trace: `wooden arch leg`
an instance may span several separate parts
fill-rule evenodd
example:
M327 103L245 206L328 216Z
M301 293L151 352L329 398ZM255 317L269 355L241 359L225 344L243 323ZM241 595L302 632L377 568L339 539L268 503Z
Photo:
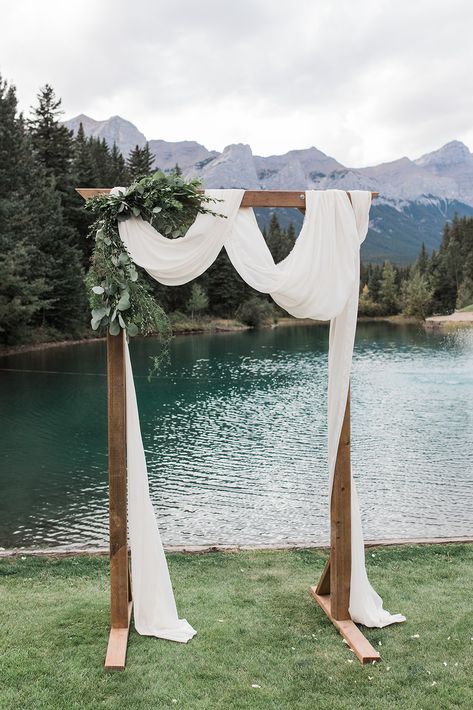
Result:
M125 665L132 606L129 576L127 526L127 485L126 444L126 396L124 334L122 330L118 336L107 335L108 412L108 443L110 570L111 628L105 662L105 669L124 670Z
M362 663L380 660L380 655L371 645L351 619L349 612L351 569L351 473L350 450L350 392L348 392L343 424L337 454L330 509L330 532L331 538L330 555L318 584L310 588L311 594L344 638Z

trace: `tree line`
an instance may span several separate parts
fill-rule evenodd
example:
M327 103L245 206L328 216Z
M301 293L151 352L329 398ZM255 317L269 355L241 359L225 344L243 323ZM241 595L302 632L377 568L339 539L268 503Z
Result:
M423 318L436 314L448 314L473 304L473 218L455 216L451 222L445 225L440 247L429 255L422 243L418 257L415 263L409 267L397 267L387 261L383 265L361 264L359 314L366 316L380 316L401 314Z
M61 101L48 84L40 90L28 117L19 114L15 87L0 77L0 343L9 345L26 342L79 338L89 334L89 311L84 281L93 246L88 236L91 219L74 187L125 185L157 169L148 145L135 147L125 159L116 145L109 146L105 140L86 136L81 124L76 134L61 123ZM386 315L402 312L423 317L433 312L444 313L473 302L473 219L457 218L445 227L441 248L429 256L423 248L413 267L401 269L391 264L362 266L360 286L360 313L367 315ZM174 320L205 315L232 318L237 314L252 324L258 314L268 314L268 299L252 290L235 271L223 250L212 267L195 282L170 289L150 280L149 287L166 311L174 314ZM288 254L297 238L293 225L283 230L274 213L265 231L265 237L276 263Z

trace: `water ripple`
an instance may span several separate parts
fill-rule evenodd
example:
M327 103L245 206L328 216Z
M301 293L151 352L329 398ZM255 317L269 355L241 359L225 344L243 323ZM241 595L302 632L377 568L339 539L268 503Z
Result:
M155 346L152 340L134 342L133 355L144 443L149 467L151 493L166 544L236 544L326 542L328 535L327 509L326 402L328 329L296 327L251 333L175 338L170 366L149 384L145 375ZM356 342L352 382L352 454L354 473L361 498L364 530L369 538L473 535L473 329L446 335L427 333L420 328L360 323ZM106 425L106 391L103 344L99 343L1 358L1 450L0 545L5 547L101 544L107 536Z

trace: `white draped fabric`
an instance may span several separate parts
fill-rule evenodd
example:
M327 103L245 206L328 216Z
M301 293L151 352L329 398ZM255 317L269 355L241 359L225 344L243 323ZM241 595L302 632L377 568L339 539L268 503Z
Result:
M172 240L161 235L148 223L139 218L131 218L118 224L120 236L134 262L163 284L176 285L186 283L203 273L214 261L223 247L241 277L256 290L270 294L274 301L295 317L330 321L328 404L328 451L330 491L347 397L357 317L359 279L359 248L367 233L371 194L364 191L350 191L351 204L346 191L306 191L306 209L303 227L289 256L276 266L256 221L252 208L239 208L244 190L207 190L206 195L220 200L214 210L224 216L199 215L184 237ZM148 481L130 360L127 353L127 433L129 501L128 505L135 623L138 633L186 642L195 632L186 620L179 620L158 528L149 495ZM392 615L383 609L382 601L370 584L366 575L361 518L355 486L352 481L352 559L350 613L353 620L371 627L379 627L406 620L402 615Z

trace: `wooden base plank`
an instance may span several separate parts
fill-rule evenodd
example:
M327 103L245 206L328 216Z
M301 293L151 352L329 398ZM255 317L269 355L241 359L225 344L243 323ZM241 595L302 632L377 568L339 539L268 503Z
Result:
M127 646L132 612L132 602L130 601L128 605L128 627L111 628L109 638L105 662L105 669L110 670L124 670L126 663Z
M369 642L351 619L343 620L334 619L331 613L331 605L330 596L317 594L317 588L313 586L309 588L311 594L346 641L362 664L380 660L380 655Z

